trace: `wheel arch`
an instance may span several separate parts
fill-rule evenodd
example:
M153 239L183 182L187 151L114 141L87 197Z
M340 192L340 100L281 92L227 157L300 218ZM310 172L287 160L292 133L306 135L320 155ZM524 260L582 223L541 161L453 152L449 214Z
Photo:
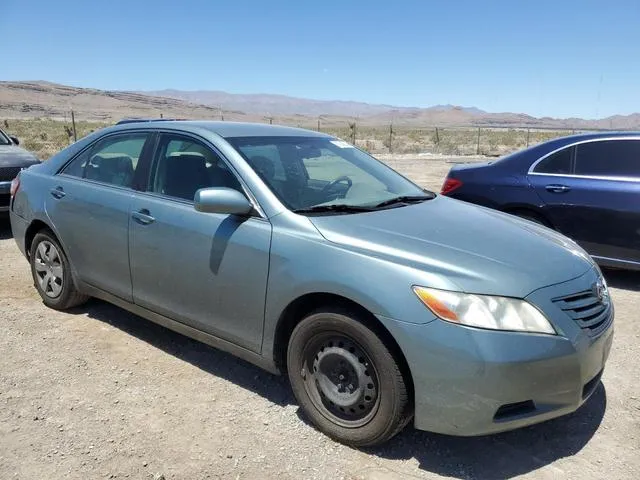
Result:
M76 289L80 290L81 286L81 283L78 279L78 273L73 263L70 258L66 247L54 228L48 223L38 218L36 218L30 223L25 232L24 244L26 257L31 262L30 253L32 244L35 237L38 233L44 230L49 232L57 241L65 254L70 267L72 281Z
M43 221L39 219L35 219L30 223L25 232L25 237L24 241L25 253L29 259L30 255L31 246L35 237L37 233L43 230L48 230L60 241L58 237L53 230L48 224Z
M296 325L310 313L325 307L341 308L353 313L366 320L366 324L383 342L398 362L412 399L414 395L413 376L408 363L398 343L389 331L372 312L357 302L346 297L337 294L324 292L316 292L303 294L289 303L282 312L276 325L273 347L273 360L278 370L282 373L286 373L286 365L287 349L291 335Z

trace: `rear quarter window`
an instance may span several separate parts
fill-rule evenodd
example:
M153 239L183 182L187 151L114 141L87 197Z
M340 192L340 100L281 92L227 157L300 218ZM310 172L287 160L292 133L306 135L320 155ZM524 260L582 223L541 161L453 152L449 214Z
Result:
M534 169L534 173L551 174L571 174L571 167L573 151L573 147L568 147L553 154L545 158L536 165Z

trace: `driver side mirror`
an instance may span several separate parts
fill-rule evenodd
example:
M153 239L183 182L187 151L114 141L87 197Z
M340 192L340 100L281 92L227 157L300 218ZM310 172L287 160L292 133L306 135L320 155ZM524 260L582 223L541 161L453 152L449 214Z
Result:
M194 206L197 211L208 213L215 213L245 216L253 212L254 208L247 198L240 192L234 189L223 187L201 188L195 193L194 202Z
M19 139L15 136L10 136L10 140L16 145L19 145Z

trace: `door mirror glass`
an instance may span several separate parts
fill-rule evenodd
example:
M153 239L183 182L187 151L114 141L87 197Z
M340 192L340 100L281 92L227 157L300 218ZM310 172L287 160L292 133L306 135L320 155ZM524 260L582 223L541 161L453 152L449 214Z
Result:
M249 214L253 211L253 207L247 198L240 192L231 188L221 187L214 187L212 188L203 188L196 191L194 202L194 206L197 211L208 213L214 213L238 215L244 216Z
M16 145L19 145L19 139L15 136L10 136L11 141Z

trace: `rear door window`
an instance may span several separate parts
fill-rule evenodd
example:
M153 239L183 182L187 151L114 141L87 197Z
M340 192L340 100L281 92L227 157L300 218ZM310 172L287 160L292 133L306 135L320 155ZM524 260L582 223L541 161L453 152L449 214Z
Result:
M626 177L640 178L640 140L607 140L584 143L577 145L576 165L575 174L585 176Z
M75 177L84 178L102 183L128 188L132 188L133 180L144 145L148 137L148 133L132 133L126 134L112 135L101 140L73 160L63 169L62 173Z
M571 167L573 151L574 147L570 147L559 151L547 157L538 163L534 170L535 173L552 174L571 174Z

